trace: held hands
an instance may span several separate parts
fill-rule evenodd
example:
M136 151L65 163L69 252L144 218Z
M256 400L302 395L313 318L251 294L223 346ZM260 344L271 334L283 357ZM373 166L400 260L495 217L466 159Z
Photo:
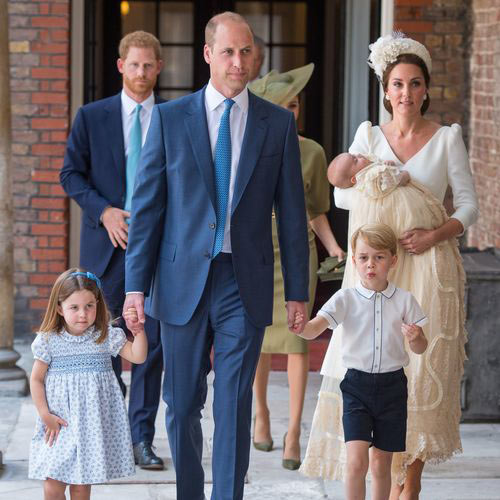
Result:
M48 412L45 416L41 416L42 420L46 427L45 432L45 442L51 447L56 441L60 431L61 426L68 426L67 422L61 418Z
M423 332L422 328L414 324L410 324L408 325L403 323L401 329L402 333L407 339L409 343L411 350L417 354L422 354L426 350L427 346L427 340Z
M125 298L122 315L125 320L127 328L135 335L134 330L137 331L137 324L136 319L140 324L144 325L145 321L144 308L144 295L141 293L128 293ZM133 310L133 312L129 312L129 310Z
M289 330L293 333L300 334L305 326L307 314L306 311L306 302L288 301L286 304L288 323ZM297 315L300 315L298 320Z
M128 224L125 220L130 217L130 212L117 208L109 206L110 207L105 208L101 216L102 223L106 229L111 242L116 249L119 245L122 249L126 249L128 240Z
M418 255L423 253L435 245L433 230L429 230L416 228L408 231L405 231L399 241L403 248L410 254L416 254Z
M144 323L139 322L139 318L136 307L130 307L122 313L128 328L135 337L140 334L145 332L144 327Z

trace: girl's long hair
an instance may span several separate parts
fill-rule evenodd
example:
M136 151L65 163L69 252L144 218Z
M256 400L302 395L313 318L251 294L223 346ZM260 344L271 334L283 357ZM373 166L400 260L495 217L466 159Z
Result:
M58 313L58 307L71 295L75 292L83 290L87 290L91 292L96 299L96 313L95 328L101 333L96 341L97 345L101 343L107 338L110 316L101 290L95 281L83 275L73 275L73 273L82 272L87 272L81 268L71 268L60 275L57 279L52 289L44 318L39 329L39 333L55 333L60 334L66 325L63 316Z

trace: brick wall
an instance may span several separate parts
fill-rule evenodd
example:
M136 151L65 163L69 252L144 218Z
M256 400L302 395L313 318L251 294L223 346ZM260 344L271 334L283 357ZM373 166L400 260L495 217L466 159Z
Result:
M67 200L59 184L59 170L62 163L69 122L69 54L70 0L34 1L19 1L9 1L9 28L11 73L13 177L14 219L15 291L15 332L17 337L29 333L38 326L54 279L67 267Z
M493 247L500 248L500 94L500 6L497 0L475 0L472 4L474 20L474 30L472 39L471 74L470 136L469 151L478 194L481 213L479 221L469 232L470 243L480 248Z
M465 135L467 131L468 108L467 101L468 55L466 51L470 29L468 1L460 0L395 0L394 23L395 29L399 29L408 35L424 44L430 52L433 63L430 93L431 105L425 117L446 125L457 123L463 125Z

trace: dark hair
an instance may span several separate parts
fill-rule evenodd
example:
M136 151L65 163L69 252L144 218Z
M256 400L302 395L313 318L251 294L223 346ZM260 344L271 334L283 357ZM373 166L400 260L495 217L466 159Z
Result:
M74 275L74 273L85 273L86 271L80 268L72 268L61 274L57 279L51 291L48 306L42 323L39 329L39 333L61 333L65 325L64 317L58 313L58 306L76 291L87 290L91 292L96 299L96 313L95 328L101 333L95 343L100 344L107 338L108 332L108 326L110 319L102 291L94 280L85 276L79 275Z
M409 53L405 53L399 55L395 61L387 66L383 74L382 81L382 85L385 93L387 89L390 75L393 69L399 64L403 63L416 65L421 69L427 89L430 87L430 74L424 61L420 57L415 54ZM422 115L424 115L430 104L430 97L427 92L427 98L424 100L420 110ZM389 113L393 114L392 105L384 96L383 103L385 108Z

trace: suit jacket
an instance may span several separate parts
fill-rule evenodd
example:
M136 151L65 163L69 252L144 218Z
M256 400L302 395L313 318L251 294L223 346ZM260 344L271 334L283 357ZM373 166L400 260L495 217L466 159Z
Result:
M102 211L109 206L123 208L125 202L126 186L126 166L121 109L121 93L114 96L85 105L78 110L69 136L63 165L60 175L60 181L66 193L77 202L82 209L82 218L80 244L80 265L99 276L103 275L115 249L112 244L105 228L100 222ZM155 97L155 102L165 102L162 98Z
M155 107L146 143L142 151L132 203L132 212L126 260L126 291L144 291L146 295L146 313L157 319L181 326L189 321L201 298L209 273L216 224L214 169L206 116L204 88L198 92ZM274 205L279 227L279 236L286 300L308 301L308 250L307 225L298 140L293 114L249 93L249 108L232 203L231 218L231 241L234 271L242 303L253 325L264 327L272 322L273 292L273 269L272 214Z

